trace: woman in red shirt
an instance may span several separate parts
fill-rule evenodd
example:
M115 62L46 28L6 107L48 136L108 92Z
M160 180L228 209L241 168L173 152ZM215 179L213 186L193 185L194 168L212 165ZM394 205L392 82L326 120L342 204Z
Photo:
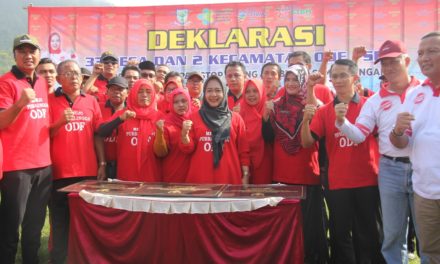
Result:
M226 90L225 86L219 77L212 75L205 83L203 89L203 103L199 111L192 114L191 119L184 121L182 128L181 149L186 153L192 153L190 165L186 182L195 183L206 183L235 184L248 183L249 175L249 147L246 135L245 125L239 114L231 112L228 108L227 101Z
M154 86L147 80L141 79L136 82L131 90L127 99L127 109L116 112L111 121L100 126L98 134L102 135L111 134L112 131L117 128L117 178L121 180L151 182L158 182L162 181L160 159L154 155L153 144L155 137L155 122L163 116L156 109L156 96Z
M173 105L171 99L171 94L174 90L178 88L182 88L181 85L174 81L168 81L164 86L164 95L158 102L157 106L159 111L165 114L166 114L170 113L173 107Z
M263 119L263 135L266 141L273 142L273 181L286 184L295 185L306 185L306 200L301 200L301 204L303 216L303 225L305 256L305 263L325 263L328 253L323 216L323 195L319 176L319 172L317 144L310 148L305 149L301 147L300 129L302 124L304 107L307 100L306 96L308 91L307 84L309 76L306 68L301 65L293 65L286 70L284 82L285 86L285 94L280 98L275 100L268 119Z
M262 135L262 119L266 106L266 97L264 88L261 80L255 79L250 79L245 84L243 92L244 99L240 109L240 115L243 119L245 123L250 149L250 157L251 161L250 172L250 183L257 184L268 184L272 183L272 155L273 155L271 143L265 142Z
M171 112L164 117L166 118L156 121L156 135L154 143L154 152L159 157L164 157L162 161L162 174L164 182L185 182L190 162L190 156L182 152L179 147L179 143L181 138L181 133L183 122L189 119L191 112L191 100L187 91L182 88L178 88L170 94L170 102L172 102Z

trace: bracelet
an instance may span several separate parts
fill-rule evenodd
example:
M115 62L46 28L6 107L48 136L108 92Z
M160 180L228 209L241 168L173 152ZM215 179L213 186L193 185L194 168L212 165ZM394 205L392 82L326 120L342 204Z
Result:
M396 137L400 137L404 135L404 133L398 134L395 132L395 128L394 127L391 131L391 134Z
M107 164L107 162L103 161L102 161L98 164L101 166L106 166Z

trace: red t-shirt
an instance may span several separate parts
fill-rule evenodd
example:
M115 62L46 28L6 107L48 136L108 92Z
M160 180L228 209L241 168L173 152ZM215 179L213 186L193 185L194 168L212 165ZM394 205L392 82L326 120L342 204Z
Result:
M333 101L334 97L333 93L331 91L327 86L320 84L316 84L314 88L316 98L320 100L324 105ZM283 86L277 93L274 98L274 100L279 98L283 96L285 93L285 89Z
M228 98L227 96L228 102L228 106L231 111L235 106L240 104L241 103L243 99L243 95L240 96L240 98L236 99L234 95L229 91L228 92Z
M181 140L181 128L174 125L168 124L165 122L164 134L167 144L168 152L167 156L162 159L162 174L164 182L185 182L190 164L191 156L183 152L179 147L179 143Z
M98 88L98 91L90 94L96 97L99 103L105 103L108 98L107 95L107 88L108 80L104 77L101 74L96 80L94 83L94 86Z
M155 156L153 148L156 128L154 123L162 116L158 111L154 120L129 119L118 126L117 145L117 178L121 180L149 182L162 182L161 167L160 159ZM112 120L120 115L124 109L115 113ZM139 151L141 155L137 155Z
M236 113L232 113L230 133L230 139L225 142L223 148L223 155L219 162L218 167L214 169L214 161L211 142L212 141L210 129L206 126L198 112L194 112L191 117L193 124L190 134L191 142L185 145L180 142L180 146L183 152L192 154L188 175L186 182L190 183L225 184L242 184L242 174L241 165L249 166L250 162L249 153L249 147L246 135L245 124L241 117Z
M83 176L96 176L98 168L94 142L94 134L100 124L102 117L98 103L94 97L86 94L82 94L76 98L71 107L74 112L74 120L60 127L56 134L51 137L51 152L53 163L53 180L59 179ZM49 96L49 100L51 121L53 123L60 119L64 114L64 110L70 107L67 98L59 90Z
M117 141L116 143L117 135L117 129L115 129L110 136L104 138L104 142L105 154L106 161L116 161L117 157ZM103 122L109 122L113 116L113 110L112 106L108 103L104 103L106 104L99 104L100 106L101 111L103 119Z
M305 149L301 147L297 153L293 155L288 154L276 140L273 148L273 181L291 184L300 184L315 185L320 183L318 158L317 143L315 143L313 147Z
M377 185L378 161L378 147L376 139L371 133L364 142L360 144L355 144L339 131L335 126L335 120L336 120L334 108L335 103L333 102L318 109L310 124L310 128L315 139L325 137L326 146L329 162L328 174L329 188L332 190L339 189L363 187ZM346 117L353 124L367 98L356 95L349 104L348 111Z
M47 96L48 92L47 83L45 79L34 76L35 81L33 88L36 94L36 98L25 107L21 111L14 122L0 131L0 136L3 143L3 171L7 172L10 171L22 170L45 167L51 165L50 150L48 100ZM25 88L32 88L32 86L23 74L15 66L11 71L0 77L0 109L6 109L10 107L19 100L22 92Z
M3 151L1 139L0 141L0 181L3 177Z

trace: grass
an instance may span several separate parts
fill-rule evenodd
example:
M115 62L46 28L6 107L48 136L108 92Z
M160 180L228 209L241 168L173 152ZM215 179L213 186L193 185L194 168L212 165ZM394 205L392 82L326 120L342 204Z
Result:
M49 263L49 258L48 243L50 232L50 227L48 213L49 215L48 209L44 226L42 230L41 245L39 251L39 257L40 263ZM16 258L16 263L22 263L21 249L21 245L19 242Z

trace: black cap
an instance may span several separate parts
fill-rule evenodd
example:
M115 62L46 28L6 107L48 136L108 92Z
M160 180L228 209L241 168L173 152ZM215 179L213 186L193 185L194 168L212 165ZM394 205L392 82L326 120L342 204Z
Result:
M128 89L128 83L126 79L120 76L117 76L109 80L108 84L106 85L108 89L111 85L115 85L121 87L125 89Z
M112 60L117 62L118 61L118 57L117 59L116 55L109 51L106 51L102 53L100 60L102 63L105 60Z

